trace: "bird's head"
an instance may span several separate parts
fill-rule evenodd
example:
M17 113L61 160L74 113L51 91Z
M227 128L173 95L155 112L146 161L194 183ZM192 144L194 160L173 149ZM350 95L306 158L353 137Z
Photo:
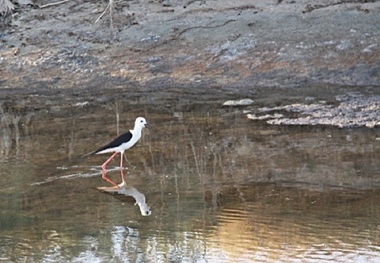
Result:
M146 119L142 117L138 117L135 122L135 127L140 127L141 129L147 127L145 128L149 128L149 127L146 120L144 120Z

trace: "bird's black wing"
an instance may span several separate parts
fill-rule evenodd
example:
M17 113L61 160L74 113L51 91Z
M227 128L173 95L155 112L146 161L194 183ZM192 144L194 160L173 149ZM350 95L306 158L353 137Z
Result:
M123 134L122 134L106 145L105 145L102 147L93 152L93 154L95 154L104 150L111 148L117 147L121 145L123 143L125 143L131 140L132 136L132 133L129 131Z

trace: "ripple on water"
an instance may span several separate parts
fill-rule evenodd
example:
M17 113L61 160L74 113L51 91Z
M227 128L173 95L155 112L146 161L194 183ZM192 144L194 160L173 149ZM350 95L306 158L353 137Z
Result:
M379 257L379 247L369 245L371 239L379 239L378 235L368 231L365 226L368 222L368 218L342 214L339 206L333 209L323 202L299 208L299 204L284 204L279 200L281 195L286 195L288 190L284 190L278 197L277 203L271 203L267 200L245 201L243 206L240 201L233 207L221 208L216 215L217 226L212 229L211 233L207 233L207 241L209 245L208 257L226 262L233 260L260 262L357 262L364 259L368 262L375 262ZM356 202L366 198L353 191L351 196L347 193L341 192L336 199L351 197ZM348 205L335 199L336 204ZM329 196L325 196L326 200L330 200ZM345 207L347 211L353 207ZM297 188L291 191L298 192ZM323 197L326 193L320 193Z

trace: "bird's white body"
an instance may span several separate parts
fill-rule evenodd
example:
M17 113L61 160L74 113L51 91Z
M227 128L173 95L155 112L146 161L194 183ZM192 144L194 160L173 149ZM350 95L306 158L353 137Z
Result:
M133 130L129 130L130 135L129 133L125 134L125 136L129 137L127 141L122 142L116 146L112 147L109 147L103 150L96 152L96 154L101 154L115 152L124 153L124 151L134 146L138 141L141 137L142 133L142 129L147 125L146 119L142 117L138 117L135 121L135 125Z
M98 152L95 154L101 154L115 152L123 153L126 150L134 146L141 137L142 133L142 128L136 130L134 130L136 129L128 131L132 134L131 140L128 141L123 143L118 146L110 148Z
M138 117L135 121L134 129L127 132L121 135L112 141L108 144L102 147L94 152L92 152L96 154L113 153L111 157L102 165L103 172L102 177L107 181L117 187L124 187L126 184L124 175L123 170L123 159L124 151L134 146L141 137L142 133L142 129L148 125L144 117ZM122 183L118 185L107 177L106 173L107 173L106 167L108 164L119 152L121 155L120 164L120 168Z

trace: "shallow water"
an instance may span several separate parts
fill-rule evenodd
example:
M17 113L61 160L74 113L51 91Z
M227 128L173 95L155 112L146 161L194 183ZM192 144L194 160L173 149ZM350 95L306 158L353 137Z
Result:
M380 258L380 210L379 133L378 129L342 129L327 127L294 127L272 126L247 119L242 108L224 108L219 104L178 104L174 101L147 104L123 99L88 101L77 98L77 102L48 101L39 106L33 103L33 97L21 102L1 105L1 114L0 208L0 261L7 262L232 262L378 262ZM101 178L101 165L109 156L103 155L82 158L83 154L91 152L131 126L136 116L145 116L153 128L145 131L137 147L127 151L126 173L128 185L144 195L152 213L144 217L132 197L99 191L96 187L111 186ZM119 155L109 166L109 176L119 182Z

